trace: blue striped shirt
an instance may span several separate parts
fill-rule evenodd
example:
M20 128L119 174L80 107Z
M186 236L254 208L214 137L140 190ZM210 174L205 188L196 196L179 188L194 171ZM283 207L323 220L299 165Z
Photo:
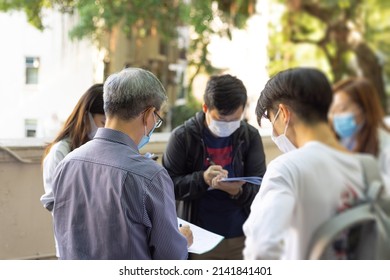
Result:
M100 128L94 139L67 155L57 168L53 184L54 202L54 226L55 234L59 244L59 252L62 259L187 259L187 241L178 229L174 199L173 184L167 172L163 167L152 160L140 155L136 144L124 133L106 128Z

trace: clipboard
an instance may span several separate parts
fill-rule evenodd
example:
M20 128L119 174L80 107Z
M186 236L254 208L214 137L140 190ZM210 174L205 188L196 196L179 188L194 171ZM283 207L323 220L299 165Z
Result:
M263 178L255 176L251 176L249 177L240 177L224 178L219 181L225 182L229 182L244 181L252 184L259 185L261 184Z

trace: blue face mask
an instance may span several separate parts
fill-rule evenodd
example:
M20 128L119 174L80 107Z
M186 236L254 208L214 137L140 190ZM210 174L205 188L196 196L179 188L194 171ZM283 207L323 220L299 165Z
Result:
M333 125L336 132L338 136L342 139L344 139L352 136L358 131L360 127L356 123L355 117L353 113L342 113L344 114L340 114L334 115L333 120Z
M148 135L146 132L146 125L145 128L145 133L141 139L141 140L138 145L138 149L140 149L144 146L149 143L150 139L150 137L155 129L156 127L156 123L153 128L149 133Z

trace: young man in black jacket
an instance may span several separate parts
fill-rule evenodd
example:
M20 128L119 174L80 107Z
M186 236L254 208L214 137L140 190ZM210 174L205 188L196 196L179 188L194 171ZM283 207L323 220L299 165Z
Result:
M231 182L222 182L221 178L226 177L263 176L266 169L265 156L262 141L257 129L241 120L247 100L247 94L246 89L242 81L230 75L212 76L207 84L204 96L203 112L199 112L172 132L168 145L162 160L163 165L167 170L174 183L178 216L210 231L224 236L225 238L219 245L210 252L200 255L190 255L191 259L242 259L242 253L244 246L244 238L242 226L249 214L251 204L259 190L260 186L241 181Z

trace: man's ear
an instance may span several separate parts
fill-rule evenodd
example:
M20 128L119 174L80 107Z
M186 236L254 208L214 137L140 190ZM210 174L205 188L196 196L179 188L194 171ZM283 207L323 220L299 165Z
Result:
M289 108L289 107L284 104L279 104L280 112L281 110L280 114L283 119L283 122L286 124L290 119L291 121L291 112Z
M207 105L204 103L202 105L202 109L204 113L206 113L208 109Z
M151 107L146 110L145 111L142 118L143 124L143 125L147 126L147 121L150 117L150 115L154 113L155 108L153 107Z

